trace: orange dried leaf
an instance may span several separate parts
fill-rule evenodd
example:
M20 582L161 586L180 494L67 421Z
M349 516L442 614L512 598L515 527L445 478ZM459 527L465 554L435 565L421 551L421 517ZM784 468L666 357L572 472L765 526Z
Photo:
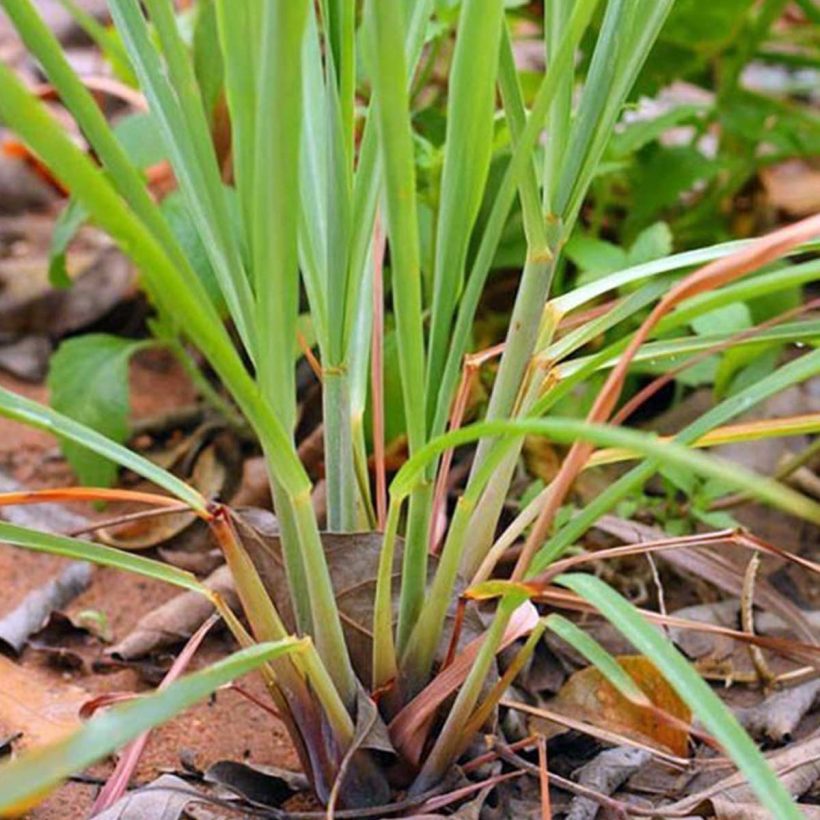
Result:
M645 744L664 747L679 757L687 756L688 734L685 727L691 722L691 712L650 660L642 656L620 656L618 662L650 700L654 708L637 705L626 698L612 686L596 667L589 667L572 675L549 705L550 709L603 727Z

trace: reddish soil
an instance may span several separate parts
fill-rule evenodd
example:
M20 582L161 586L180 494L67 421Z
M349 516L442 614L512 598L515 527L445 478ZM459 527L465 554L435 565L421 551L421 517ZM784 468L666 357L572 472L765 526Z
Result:
M202 703L153 732L137 772L137 783L150 781L163 771L180 769L180 751L189 749L200 768L226 758L296 769L299 762L281 723L233 691L222 691L210 703ZM126 635L139 618L175 594L176 590L166 585L106 568L96 568L90 588L67 608L69 616L88 609L104 613L116 640ZM60 457L55 440L46 434L0 418L0 469L30 488L75 484L72 474ZM191 403L196 395L185 377L167 355L154 353L136 358L131 373L135 419L162 413ZM0 616L6 614L30 591L54 576L65 561L61 559L0 545L0 575L3 591ZM92 696L105 692L144 691L151 689L132 668L109 674L68 673L51 666L42 654L27 648L19 661L26 668L38 668L58 680L82 687ZM71 782L61 787L28 817L40 820L67 820L86 816L98 787ZM234 648L226 634L214 634L206 640L191 666L196 669L227 654ZM0 374L0 384L36 400L46 401L45 387L27 385ZM242 684L264 701L267 697L263 684L253 675ZM103 779L114 767L110 760L93 767L89 774ZM90 517L102 514L82 505L74 509ZM5 727L0 720L0 737L25 727Z

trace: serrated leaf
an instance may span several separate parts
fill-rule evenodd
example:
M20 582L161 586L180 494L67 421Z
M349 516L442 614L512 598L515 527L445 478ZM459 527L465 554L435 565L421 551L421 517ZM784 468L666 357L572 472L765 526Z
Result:
M77 200L72 198L67 203L54 225L49 252L49 265L48 274L50 283L53 287L62 289L70 287L72 283L67 271L66 262L68 248L77 232L88 219L88 213L84 206Z
M52 407L117 442L124 442L128 433L129 395L128 386L128 363L131 356L143 343L104 334L89 334L63 342L51 360L48 378ZM82 483L94 486L107 486L112 485L118 470L114 463L73 442L62 440L61 445L62 451Z

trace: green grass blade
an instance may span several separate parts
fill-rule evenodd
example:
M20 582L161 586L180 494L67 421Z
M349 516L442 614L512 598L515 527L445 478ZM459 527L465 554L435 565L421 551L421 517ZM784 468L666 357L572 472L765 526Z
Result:
M391 266L403 399L408 428L408 439L411 452L419 448L425 439L424 406L424 369L425 355L422 323L419 242L416 200L416 182L403 36L402 13L398 0L369 0L366 9L368 45L375 111L384 179L385 217L391 252Z
M570 589L596 607L637 649L651 660L708 731L716 738L746 778L762 805L778 818L799 820L803 816L786 789L732 713L690 664L660 632L640 615L629 602L599 579L591 575L570 574L558 576L556 582Z
M736 416L792 385L805 381L820 373L820 350L815 350L782 366L765 378L725 400L679 432L675 440L681 444L690 444L714 428L724 424ZM622 499L637 489L654 474L659 462L651 460L633 468L621 477L585 506L584 510L561 528L536 555L530 570L531 576L542 572L603 515Z
M503 4L492 0L465 0L461 5L455 43L455 50L449 74L446 120L447 126L436 232L433 290L427 382L428 387L438 384L445 361L453 313L463 286L468 246L485 188L491 158L498 56L503 23ZM431 414L436 404L431 400L429 409Z
M12 812L40 797L67 777L115 751L137 736L167 721L227 683L266 663L293 652L302 652L308 647L308 639L291 639L257 645L240 651L200 672L190 674L162 690L116 707L93 719L72 735L51 745L25 753L12 762L0 767L0 812Z
M80 445L144 477L190 506L194 510L204 511L208 503L200 494L169 472L91 429L45 406L0 387L0 415L24 423Z
M146 189L144 181L114 134L95 99L82 83L67 60L58 41L28 0L2 0L2 4L30 52L35 55L66 106L71 112L97 155L103 163L114 186L171 258L191 291L202 303L208 300L207 293L191 267L158 207ZM153 283L146 279L146 288L154 295ZM16 127L15 119L8 119L8 125ZM43 154L45 161L49 161L48 154Z
M543 194L544 212L549 213L557 213L554 193L560 177L561 167L569 140L572 110L572 97L574 82L574 72L564 71L561 75L559 88L548 115L549 127L549 136L545 145L543 173ZM546 71L555 70L555 55L559 48L572 8L571 0L547 0L544 5L544 24L546 44Z
M579 653L591 664L596 667L611 685L626 698L635 703L647 703L647 697L633 679L607 650L597 641L571 621L556 613L547 616L546 626Z
M391 495L399 498L406 497L422 476L428 461L444 450L471 442L483 437L502 436L542 435L565 445L579 439L601 446L625 447L647 457L653 457L668 464L678 466L704 476L718 479L750 493L758 498L806 520L820 523L820 504L775 481L719 458L689 449L678 441L662 441L652 434L641 431L590 423L573 419L516 419L479 422L448 433L433 440L407 460L395 476L391 485Z
M567 149L559 185L556 190L556 213L562 217L569 230L572 226L610 137L624 102L642 67L675 0L610 0L608 5Z
M256 97L256 89L261 41L261 3L256 1L237 3L226 0L215 0L219 39L225 71L225 94L231 118L232 151L235 183L238 193L245 235L248 236L253 220L253 205Z
M538 90L525 127L515 147L485 227L460 303L447 358L438 390L436 409L430 435L440 434L445 429L464 354L466 350L476 310L512 205L524 174L530 173L535 145L542 130L546 114L558 91L562 72L571 70L576 49L599 0L580 0L575 5L569 24L556 57L554 70L546 74ZM540 309L544 301L535 299L533 303Z
M63 556L121 570L168 583L178 587L210 596L210 591L201 584L193 574L162 562L146 558L142 556L80 539L34 530L0 521L0 542L34 551Z
M602 295L646 278L690 267L702 265L715 260L723 258L747 247L756 240L737 240L695 250L679 253L609 274L555 298L552 303L556 310L563 315L588 303ZM788 255L793 256L816 250L820 247L820 243L813 241L791 249Z
M254 220L251 232L252 257L258 303L256 317L259 351L258 379L263 394L275 411L285 429L290 431L295 423L295 384L292 351L296 334L299 288L297 245L299 206L298 165L301 119L301 57L308 7L306 0L292 0L286 3L266 3L262 19L263 48L258 82L256 121L267 125L257 128L254 161Z
M203 123L195 123L197 104L201 113L201 99L197 102L193 97L196 92L189 88L173 89L158 52L152 43L148 26L138 3L133 0L111 0L111 14L122 37L160 130L183 195L202 239L226 302L249 354L254 358L256 351L253 317L253 296L233 233L226 198L213 148L204 144ZM168 52L171 75L178 83L183 81L182 57L177 53L178 46L163 11L167 11L167 0L153 0L152 7L158 13L157 26Z
M707 350L736 336L738 331L732 331L699 336L689 336L647 343L640 348L633 361L635 371L640 372L642 364L658 364L666 360L678 361L686 356ZM785 344L814 341L820 338L820 320L784 323L733 342L733 350L762 343ZM555 371L560 379L567 378L586 366L592 360L598 361L598 369L606 369L614 366L618 362L619 350L612 350L611 356L602 361L596 356L576 358L558 365ZM616 343L615 348L622 346Z
M127 83L135 86L137 81L132 68L127 54L120 41L109 29L73 0L58 0L71 16L75 22L83 31L97 46L105 56L114 72Z

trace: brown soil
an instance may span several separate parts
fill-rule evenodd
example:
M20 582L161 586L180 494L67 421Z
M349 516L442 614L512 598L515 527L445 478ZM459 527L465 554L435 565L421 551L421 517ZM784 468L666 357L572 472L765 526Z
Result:
M190 750L197 765L203 768L220 759L234 759L295 769L299 762L281 723L233 691L221 691L210 702L200 704L153 732L136 774L137 783L150 781L164 771L180 769L180 751ZM91 587L67 608L68 615L91 609L105 614L115 639L123 637L140 617L177 592L167 585L106 568L96 568ZM55 440L46 434L0 418L0 469L28 487L58 486L76 483L69 469L60 458ZM169 357L154 353L136 358L131 371L134 416L140 419L192 403L195 393L185 377ZM54 576L65 560L0 545L0 581L3 589L0 616L6 614L30 591ZM66 672L49 664L42 654L27 648L20 659L23 668L38 668L56 680L83 687L91 696L107 692L142 692L151 689L133 668L106 674ZM41 820L67 820L86 816L96 794L96 785L67 783L27 816ZM207 638L190 668L199 668L224 656L234 648L229 637L220 633ZM43 402L48 395L45 387L27 385L0 373L0 385ZM259 677L251 675L242 685L264 701L267 696ZM104 779L114 767L109 760L92 768L87 774ZM74 508L91 517L102 514L84 505ZM20 727L3 727L0 722L0 737Z

